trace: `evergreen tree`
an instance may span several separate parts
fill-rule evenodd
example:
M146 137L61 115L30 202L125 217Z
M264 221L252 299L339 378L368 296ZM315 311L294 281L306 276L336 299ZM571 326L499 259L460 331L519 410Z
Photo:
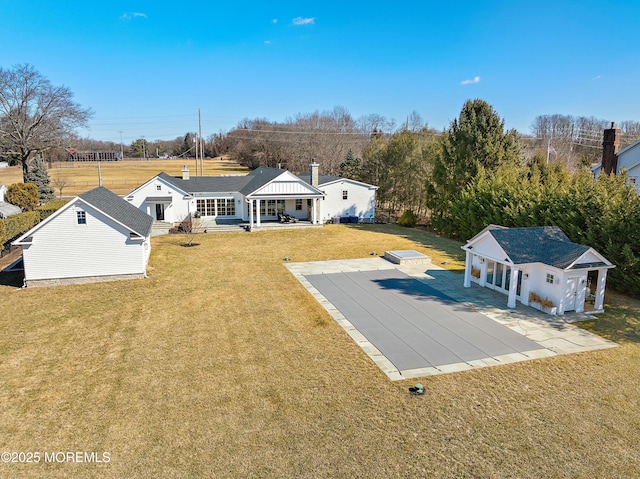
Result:
M433 226L437 230L448 234L451 226L450 218L452 202L477 175L480 167L490 174L503 164L518 165L523 160L518 141L518 133L514 130L504 131L504 122L487 102L477 99L465 102L458 119L453 120L449 128L441 137L440 153L435 156L431 178L427 185L427 206L431 209Z
M26 181L28 183L32 183L36 185L38 189L39 202L44 203L55 198L54 190L51 186L51 182L45 162L40 156L36 156L29 167L27 174Z
M356 180L361 180L362 160L356 157L352 149L349 149L345 157L345 161L340 164L339 167L340 176Z

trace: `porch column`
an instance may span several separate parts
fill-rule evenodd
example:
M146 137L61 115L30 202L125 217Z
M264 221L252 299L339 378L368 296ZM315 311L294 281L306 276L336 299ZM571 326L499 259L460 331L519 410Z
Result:
M249 202L249 229L250 231L253 229L254 217L254 201L252 198Z
M256 215L257 219L256 226L259 227L260 227L261 223L260 212L260 199L256 199Z
M312 211L312 224L317 224L317 199L315 198L313 198Z
M595 299L594 306L595 310L603 310L605 288L606 282L607 273L607 269L598 270L598 282L596 291L595 295Z
M471 268L473 255L471 251L467 250L466 253L465 267L464 280L463 287L467 288L471 287Z
M517 285L518 281L519 269L516 267L512 267L511 272L511 278L509 288L507 308L515 308L516 306Z

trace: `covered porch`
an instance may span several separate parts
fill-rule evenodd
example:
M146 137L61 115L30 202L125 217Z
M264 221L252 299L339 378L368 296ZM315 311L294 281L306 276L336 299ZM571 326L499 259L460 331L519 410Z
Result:
M322 199L322 195L312 194L302 194L298 195L274 196L250 196L246 198L248 224L246 228L250 231L256 228L264 228L265 226L278 227L288 226L293 227L297 225L301 226L308 225L315 226L321 224L319 210L319 204L318 200ZM287 220L283 222L279 220L285 216Z
M517 301L526 306L530 306L550 314L563 314L569 311L593 313L603 312L607 272L611 266L601 262L575 265L564 270L558 269L542 264L513 264L506 259L502 261L467 250L463 286L469 288L474 283L482 287L490 289L507 296L507 308L515 308Z

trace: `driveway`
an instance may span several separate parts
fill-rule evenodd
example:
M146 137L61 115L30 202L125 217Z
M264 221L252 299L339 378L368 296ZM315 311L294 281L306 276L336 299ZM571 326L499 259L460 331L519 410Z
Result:
M462 288L462 276L429 265L399 267L381 258L367 258L359 260L288 264L288 268L391 379L402 379L464 370L551 356L581 350L589 350L616 346L610 342L559 319L546 316L531 308L521 306L515 310L506 309L506 296L480 288ZM496 298L495 305L481 296ZM477 298L477 303L467 300Z

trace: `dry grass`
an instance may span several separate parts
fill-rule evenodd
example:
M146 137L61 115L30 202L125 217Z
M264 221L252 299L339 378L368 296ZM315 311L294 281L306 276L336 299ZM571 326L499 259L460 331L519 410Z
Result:
M195 175L195 160L162 160L154 159L149 161L131 160L112 162L100 162L101 175L103 180L103 185L117 194L124 195L142 184L160 172L165 171L171 175L180 176L185 163L190 170L191 175ZM63 196L74 196L98 186L98 166L96 162L56 162L49 171L52 182L57 179L65 179L68 184L63 190ZM234 162L217 159L203 161L205 175L214 176L224 174L246 174L248 170ZM0 169L0 184L9 185L13 183L22 182L22 171L21 166ZM56 195L60 192L54 187Z
M422 397L409 396L406 388L415 382L390 382L282 265L285 255L296 261L365 257L372 251L414 248L457 267L456 243L410 231L420 242L398 236L396 228L329 226L317 229L200 235L197 248L182 248L182 236L155 237L148 280L25 290L0 286L2 301L0 320L0 451L110 451L109 464L2 464L2 477L222 477L447 477L501 478L580 477L635 477L640 469L640 356L637 320L640 306L634 301L600 317L590 328L624 340L620 348L422 379L428 393ZM426 243L443 243L444 251L430 251ZM632 331L616 332L623 324Z

